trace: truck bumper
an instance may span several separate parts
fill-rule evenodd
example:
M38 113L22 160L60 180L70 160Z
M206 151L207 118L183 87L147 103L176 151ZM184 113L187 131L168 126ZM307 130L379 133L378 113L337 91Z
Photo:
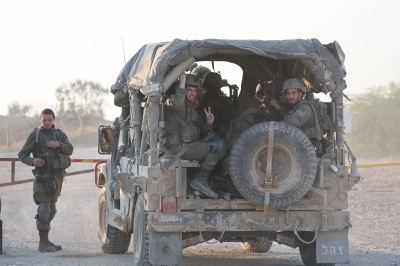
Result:
M298 231L314 231L323 228L324 222L327 227L325 230L342 230L346 228L350 225L350 217L348 211L331 211L327 212L327 220L323 219L323 213L318 211L274 211L270 212L256 211L246 211L242 212L238 211L233 212L213 211L208 212L178 212L174 213L148 212L148 230L158 232L198 232L217 231L221 232L228 231L293 231L294 225Z

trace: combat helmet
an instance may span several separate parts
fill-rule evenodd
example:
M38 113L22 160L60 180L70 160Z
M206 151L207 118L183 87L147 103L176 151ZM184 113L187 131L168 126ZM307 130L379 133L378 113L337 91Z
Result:
M260 77L259 82L256 88L255 97L258 99L262 98L261 97L261 92L265 92L267 94L272 94L275 92L274 89L274 81L265 81L261 78Z
M220 74L215 72L211 72L206 74L204 79L202 83L202 86L207 85L207 83L215 83L219 84L220 88L223 87L222 78Z
M185 87L188 86L190 86L198 88L200 87L200 82L198 78L197 77L197 76L191 74L187 74L186 76L186 80Z
M300 90L304 93L306 92L305 89L304 83L300 79L296 78L289 78L284 82L282 90L282 93L285 93L286 90L290 88L296 88Z
M204 66L201 65L196 67L191 71L191 74L197 76L197 77L200 81L200 85L204 79L206 75L207 74L211 72L212 71L208 68Z

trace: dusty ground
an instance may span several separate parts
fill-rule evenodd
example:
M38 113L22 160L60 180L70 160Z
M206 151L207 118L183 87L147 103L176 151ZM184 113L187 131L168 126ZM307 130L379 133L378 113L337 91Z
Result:
M97 236L96 221L97 201L99 190L94 184L94 178L92 174L81 175L68 177L63 186L63 193L57 205L58 212L52 224L53 228L50 234L50 240L63 245L63 250L55 253L47 254L37 252L38 238L34 217L36 213L36 207L32 200L32 183L0 188L0 196L2 200L2 210L0 217L3 221L3 253L0 257L0 265L132 265L133 251L131 247L126 255L108 255L101 252ZM400 194L400 167L361 169L360 171L364 179L350 194L350 201L351 221L353 226L349 234L351 261L350 265L400 265L400 214L399 210ZM264 254L247 254L242 251L241 244L229 243L211 245L203 244L185 249L183 253L183 265L217 265L221 266L248 265L302 265L298 250L275 244L269 252ZM106 158L97 154L96 148L80 148L75 151L73 158ZM0 162L0 182L9 182L10 164ZM17 179L31 178L29 167L17 164ZM77 164L71 167L70 171L92 168L93 164ZM0 152L0 157L16 157L16 152Z

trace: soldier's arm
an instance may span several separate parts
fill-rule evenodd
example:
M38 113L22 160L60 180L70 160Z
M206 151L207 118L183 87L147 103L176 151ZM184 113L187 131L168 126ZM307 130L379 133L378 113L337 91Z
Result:
M66 134L60 130L59 129L60 139L60 152L61 152L66 155L69 156L73 153L73 145L70 143Z
M290 112L285 116L284 121L285 122L293 125L299 128L303 126L308 120L312 118L313 114L311 107L307 104L301 104L292 112Z
M24 145L21 150L18 154L18 158L19 158L21 162L29 166L33 166L33 162L34 158L29 155L34 151L35 145L35 137L36 135L34 130L28 137L25 144Z
M184 88L179 87L176 89L176 93L171 97L169 108L170 108L176 112L179 112L185 109L185 104L186 92Z
M282 107L281 107L278 109L277 110L282 117L284 118L289 112L286 108Z

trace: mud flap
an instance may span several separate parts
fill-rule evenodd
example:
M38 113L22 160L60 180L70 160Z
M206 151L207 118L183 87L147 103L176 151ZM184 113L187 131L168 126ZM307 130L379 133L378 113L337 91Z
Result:
M316 243L316 259L317 263L329 263L348 264L350 261L349 251L348 236L348 228L338 231L329 231L325 232L323 231L319 231L317 236Z
M181 264L182 258L182 232L175 233L157 232L149 231L149 262L153 265L174 265Z

